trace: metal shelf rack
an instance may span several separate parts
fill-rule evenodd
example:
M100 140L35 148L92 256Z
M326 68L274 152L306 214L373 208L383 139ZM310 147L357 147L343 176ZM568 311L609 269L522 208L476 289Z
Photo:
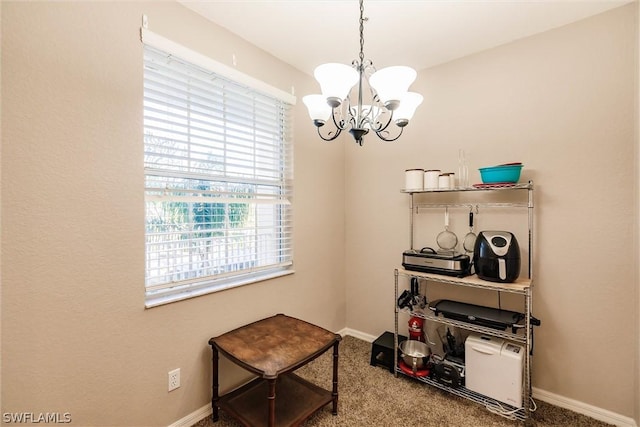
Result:
M421 191L407 190L401 191L410 195L410 246L413 250L414 216L422 209L480 206L502 208L526 208L528 215L528 276L513 283L495 283L482 280L474 275L462 278L453 277L407 270L403 268L394 269L395 293L395 303L399 295L399 277L413 278L450 285L489 290L520 295L523 299L524 327L516 332L498 330L460 321L437 316L430 312L402 310L395 304L395 321L394 344L398 349L398 316L400 312L406 312L413 316L418 316L428 321L452 326L479 333L497 337L520 343L526 348L523 360L523 408L515 408L462 387L453 388L427 377L417 377L405 374L398 366L398 353L394 351L395 376L402 374L443 390L486 406L488 410L504 417L530 423L532 409L535 405L532 400L531 370L532 330L531 318L532 306L533 272L533 181L520 184L478 188L474 187L445 190L425 190ZM489 192L499 198L499 192L523 190L527 192L527 201L522 203L508 203L493 201L485 203L416 203L413 196L432 193Z

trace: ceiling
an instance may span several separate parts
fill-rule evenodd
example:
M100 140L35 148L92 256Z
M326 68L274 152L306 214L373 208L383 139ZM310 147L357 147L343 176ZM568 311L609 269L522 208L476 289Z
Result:
M607 0L593 1L571 0L365 0L364 15L368 19L364 27L364 54L378 69L392 65L407 65L420 70L576 21L628 3L635 0ZM179 0L183 5L306 73L311 74L317 65L327 62L339 62L348 64L359 55L359 4L356 0Z

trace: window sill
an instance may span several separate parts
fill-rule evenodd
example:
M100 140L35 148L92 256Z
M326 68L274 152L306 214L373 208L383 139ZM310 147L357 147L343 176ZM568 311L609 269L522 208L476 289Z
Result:
M213 280L202 282L199 287L191 285L183 291L177 291L173 290L170 294L166 293L150 294L146 294L145 307L147 309L164 305L221 291L276 278L294 274L296 270L290 269L286 269L273 272L255 274L251 274L222 281L218 280Z

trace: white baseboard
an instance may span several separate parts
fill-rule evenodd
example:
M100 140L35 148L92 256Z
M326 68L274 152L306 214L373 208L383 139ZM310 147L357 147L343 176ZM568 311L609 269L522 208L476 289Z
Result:
M534 387L532 389L534 398L551 404L563 408L588 416L597 420L601 421L621 427L638 427L635 421L631 418L582 402L559 395Z
M540 400L559 407L564 408L607 423L620 427L638 427L635 421L631 418L591 405L537 388L533 387L533 397ZM211 405L209 403L170 425L169 427L189 427L201 420L212 413ZM373 342L378 337L349 328L345 328L337 332L343 337L347 335L369 342Z
M189 427L193 425L206 417L211 415L212 413L211 403L209 403L204 406L191 413L177 421L167 427Z
M346 335L354 337L363 340L367 342L372 342L374 341L379 337L368 334L353 329L347 328L345 328L340 331L337 333L344 337Z

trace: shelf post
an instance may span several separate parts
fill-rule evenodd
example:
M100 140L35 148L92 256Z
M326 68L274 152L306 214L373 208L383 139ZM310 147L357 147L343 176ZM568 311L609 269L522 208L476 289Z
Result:
M525 411L525 418L529 420L531 413L530 415L532 389L531 382L531 350L532 352L531 343L531 334L533 333L531 327L531 289L530 287L525 296L525 314L526 318L525 320L526 350L524 356L524 395L525 401L523 404Z
M414 193L410 193L410 234L409 232L410 238L410 249L413 250L414 248L414 217L413 219L414 213Z
M532 181L529 181L528 196L528 242L529 256L528 275L529 279L533 279L533 268L532 266L534 262L533 251L533 229L534 225L533 210L534 206L533 191L533 185Z
M398 281L399 273L397 267L394 271L395 280L394 293L395 298L394 299L395 324L394 325L394 338L393 361L394 359L393 370L394 376L396 379L398 375L396 367L398 366L398 315L399 311L397 302L398 298Z

